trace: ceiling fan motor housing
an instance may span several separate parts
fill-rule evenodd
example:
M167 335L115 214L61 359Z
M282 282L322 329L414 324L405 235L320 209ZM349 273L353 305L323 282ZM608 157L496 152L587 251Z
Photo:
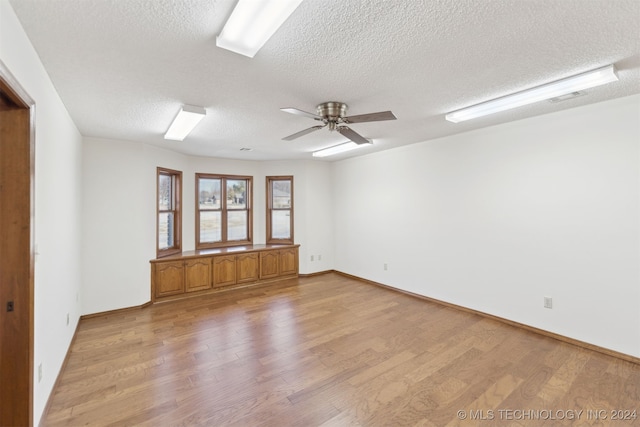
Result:
M336 124L342 122L342 118L346 115L347 108L348 108L347 104L339 102L332 101L319 104L317 107L317 115L323 118L325 122L329 125L329 130L334 131L336 128Z

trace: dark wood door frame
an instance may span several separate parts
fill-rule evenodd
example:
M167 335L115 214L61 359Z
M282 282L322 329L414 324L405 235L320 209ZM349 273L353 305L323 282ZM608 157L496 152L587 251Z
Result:
M34 198L35 104L1 60L0 63L0 403L0 426L33 426L34 279Z

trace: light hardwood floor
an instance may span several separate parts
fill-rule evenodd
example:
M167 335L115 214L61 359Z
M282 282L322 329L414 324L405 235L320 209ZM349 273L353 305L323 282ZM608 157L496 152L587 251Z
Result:
M340 276L333 273L178 301L82 320L66 366L53 395L50 410L43 419L43 426L91 425L182 426L202 425L273 426L320 426L479 425L483 426L640 425L640 365L529 332L497 321ZM615 415L631 419L612 422Z

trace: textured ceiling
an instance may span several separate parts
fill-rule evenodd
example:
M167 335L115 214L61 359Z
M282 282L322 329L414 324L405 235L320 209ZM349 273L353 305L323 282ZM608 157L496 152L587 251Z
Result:
M352 129L373 140L375 145L329 159L341 159L640 92L640 0L305 0L253 59L215 47L215 40L236 0L9 0L81 133L86 136L143 142L193 155L255 160L311 158L312 151L347 140L336 132L322 130L290 142L280 138L317 124L311 119L280 112L281 107L295 107L313 113L318 102L339 101L349 104L348 116L392 109L397 121L353 124ZM444 120L445 112L613 63L617 67L620 81L586 91L588 95L558 103L545 102L455 125ZM164 141L163 135L182 104L204 106L209 114L184 142ZM246 146L254 151L239 151Z

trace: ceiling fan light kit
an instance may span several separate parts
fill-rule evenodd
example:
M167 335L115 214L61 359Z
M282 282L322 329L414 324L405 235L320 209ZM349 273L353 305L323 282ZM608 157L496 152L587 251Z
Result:
M216 39L217 46L251 58L254 56L302 2L302 0L239 0L221 32Z
M501 97L452 112L445 115L445 120L455 123L519 107L541 101L555 98L572 93L598 86L618 80L616 71L613 65L609 65L594 70L525 90Z
M166 133L164 137L165 139L181 141L185 139L186 137L206 115L206 110L202 107L188 105L184 105L177 114Z

